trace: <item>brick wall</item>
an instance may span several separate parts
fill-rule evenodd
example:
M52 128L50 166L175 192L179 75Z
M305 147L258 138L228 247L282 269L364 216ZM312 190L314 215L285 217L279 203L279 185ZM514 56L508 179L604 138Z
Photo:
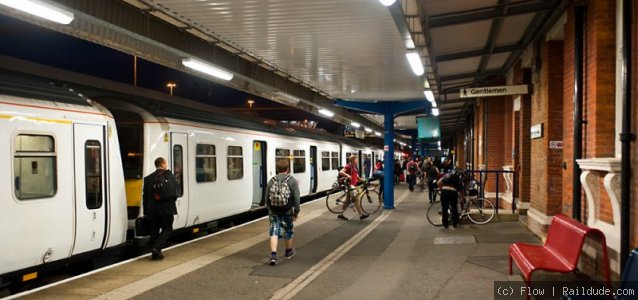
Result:
M562 113L563 105L563 88L562 84L563 76L563 41L549 41L542 44L541 55L541 70L536 76L533 96L532 94L531 125L543 124L543 137L531 140L531 157L534 162L531 166L530 175L531 207L547 215L553 215L561 212L562 200L562 173L560 167L562 159L562 149L550 149L550 141L561 141L563 133Z
M520 100L520 110L518 119L519 123L517 135L519 145L518 146L517 158L518 160L516 172L517 172L518 188L518 198L520 202L530 202L530 168L531 150L530 137L531 115L531 97L528 95L521 95ZM513 79L513 85L527 84L531 84L531 70L522 68L519 61L514 68Z

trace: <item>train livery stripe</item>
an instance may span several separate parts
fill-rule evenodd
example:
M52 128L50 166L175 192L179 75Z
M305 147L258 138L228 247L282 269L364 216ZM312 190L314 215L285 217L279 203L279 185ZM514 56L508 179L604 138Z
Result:
M70 124L73 122L70 120L50 119L46 118L38 118L30 117L18 116L4 115L0 115L0 119L6 119L11 120L15 119L20 120L34 121L39 122L44 122L62 124Z

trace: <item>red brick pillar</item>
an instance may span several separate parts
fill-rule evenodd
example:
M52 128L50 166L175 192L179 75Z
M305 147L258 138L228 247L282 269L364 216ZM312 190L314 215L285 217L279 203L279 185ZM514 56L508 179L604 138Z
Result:
M563 41L549 41L542 44L541 55L541 68L539 74L539 84L535 85L532 97L531 120L532 126L540 124L543 128L542 137L531 139L531 158L533 162L530 171L530 206L528 222L530 229L539 235L543 235L546 230L548 217L562 212L562 173L560 165L562 161L562 149L556 149L556 143L549 144L553 141L562 141L563 129Z
M530 168L531 150L530 137L531 115L531 95L520 95L520 107L518 117L519 125L517 129L518 147L517 156L518 162L516 168L518 184L517 190L519 203L518 208L524 211L529 207L530 197ZM531 69L521 68L520 61L514 68L514 78L513 85L531 84Z

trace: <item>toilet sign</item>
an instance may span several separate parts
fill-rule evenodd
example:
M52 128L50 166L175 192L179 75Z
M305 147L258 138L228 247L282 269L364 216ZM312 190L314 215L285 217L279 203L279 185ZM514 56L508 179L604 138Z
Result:
M496 86L486 87L464 88L460 88L460 97L462 98L485 97L489 97L509 95L528 94L528 85L517 85L513 86Z

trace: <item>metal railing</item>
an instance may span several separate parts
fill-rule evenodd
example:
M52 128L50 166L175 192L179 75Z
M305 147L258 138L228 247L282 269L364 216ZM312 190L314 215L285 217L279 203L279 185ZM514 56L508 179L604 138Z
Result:
M517 192L516 175L516 171L506 170L465 170L466 174L471 175L474 179L478 181L479 189L479 198L485 198L485 189L487 181L489 174L496 174L495 185L496 190L495 205L495 213L498 214L499 212L500 190L499 186L500 182L500 177L504 174L513 174L512 185L512 213L515 214L516 212L516 198ZM478 173L478 176L474 175Z

